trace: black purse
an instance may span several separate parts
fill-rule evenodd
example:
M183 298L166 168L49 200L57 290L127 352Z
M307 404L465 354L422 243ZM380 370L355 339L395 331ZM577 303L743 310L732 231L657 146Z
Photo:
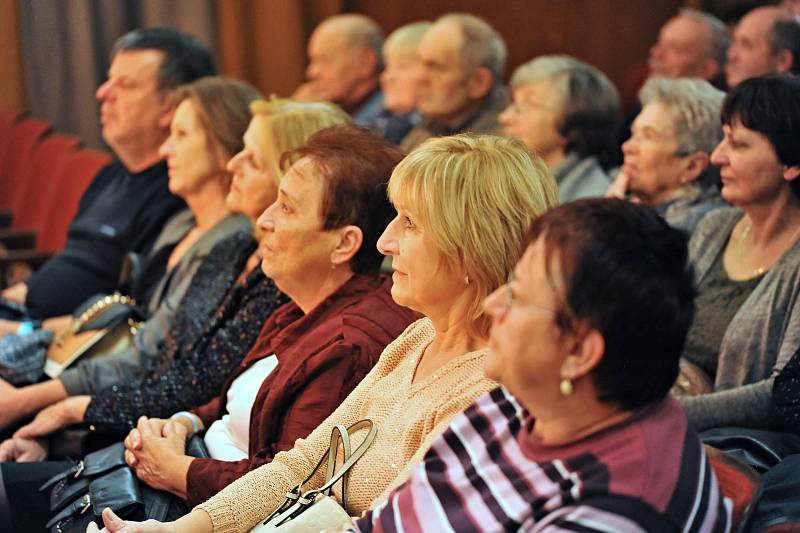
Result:
M55 514L46 525L53 533L84 533L90 522L101 520L102 510L107 506L123 519L136 520L155 519L161 521L172 520L188 512L189 508L183 500L168 492L153 489L139 482L134 473L124 460L124 442L119 442L87 455L73 466L51 478L40 487L40 491L50 490L50 510ZM187 441L186 454L195 457L209 457L202 437L195 435Z
M52 488L50 495L50 509L55 515L45 524L53 533L84 532L89 523L99 518L104 508L109 507L125 519L140 520L144 518L144 502L138 481L133 472L124 461L124 444L121 442L90 454L70 468L51 478L40 487L40 492Z

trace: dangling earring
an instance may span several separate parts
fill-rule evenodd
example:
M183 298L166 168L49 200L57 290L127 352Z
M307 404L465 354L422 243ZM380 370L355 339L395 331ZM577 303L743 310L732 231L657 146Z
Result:
M469 285L471 281L469 277L470 276L466 276L465 275L464 280L465 285Z
M331 270L335 270L336 268L336 264L332 262L331 263Z
M560 391L562 396L566 397L572 394L574 389L573 384L571 380L565 377L560 383Z

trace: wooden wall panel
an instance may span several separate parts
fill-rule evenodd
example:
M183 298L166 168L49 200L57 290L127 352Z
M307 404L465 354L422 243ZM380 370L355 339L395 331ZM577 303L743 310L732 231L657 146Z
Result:
M675 0L521 0L430 0L423 2L404 0L391 1L351 0L345 6L350 10L366 14L374 18L388 31L408 22L423 19L432 20L444 13L455 11L469 12L485 18L505 37L509 52L506 80L517 66L541 54L566 53L593 64L602 70L622 89L629 68L646 61L649 47L654 43L660 26L681 7L682 2Z
M22 66L21 62L18 17L16 0L0 0L0 109L6 109L25 110L25 101Z

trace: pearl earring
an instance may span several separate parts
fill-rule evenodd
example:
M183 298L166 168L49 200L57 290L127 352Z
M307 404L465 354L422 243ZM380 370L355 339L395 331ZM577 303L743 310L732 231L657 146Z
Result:
M560 383L560 390L561 394L565 397L571 395L574 389L573 384L571 380L565 377Z

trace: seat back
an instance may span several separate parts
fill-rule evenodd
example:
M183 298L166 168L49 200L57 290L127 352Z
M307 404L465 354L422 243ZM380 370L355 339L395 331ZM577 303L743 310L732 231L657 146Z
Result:
M759 474L751 467L742 461L708 445L704 445L708 457L717 479L722 494L731 500L733 504L731 527L733 533L746 531L762 489L762 483Z
M30 118L26 118L12 125L9 131L9 135L4 144L4 151L0 156L0 203L0 207L13 207L20 192L21 184L24 179L25 170L32 160L35 147L51 129L50 123Z
M111 158L108 154L93 150L83 149L75 152L64 163L57 181L54 194L54 207L50 209L45 222L46 230L40 235L39 246L40 250L53 251L63 249L66 239L67 228L77 212L78 205L83 194L99 170L110 162Z
M35 148L32 159L25 170L19 193L13 206L15 227L36 229L41 235L46 229L45 225L48 211L57 206L53 205L58 179L67 160L73 156L80 144L79 139L71 136L54 133L44 138Z

